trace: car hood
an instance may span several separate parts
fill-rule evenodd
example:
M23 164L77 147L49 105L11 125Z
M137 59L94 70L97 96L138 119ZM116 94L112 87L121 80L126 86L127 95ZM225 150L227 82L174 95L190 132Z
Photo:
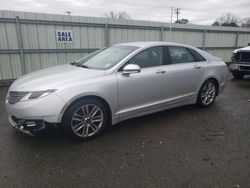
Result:
M234 53L238 53L236 52L243 51L250 52L250 46L246 46L248 47L245 47L234 50Z
M71 83L79 81L83 82L83 81L94 77L101 76L104 74L104 70L96 70L79 67L69 64L65 64L67 65L61 65L50 68L48 68L31 73L23 76L17 79L11 86L9 90L12 91L40 91L50 89L58 89L70 83Z

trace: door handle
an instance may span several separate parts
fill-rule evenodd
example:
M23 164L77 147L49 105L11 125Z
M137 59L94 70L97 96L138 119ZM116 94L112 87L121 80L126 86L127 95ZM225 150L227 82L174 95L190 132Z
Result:
M201 69L203 67L199 65L194 65L193 68L196 69Z
M157 70L156 73L159 74L163 74L167 71L163 70Z

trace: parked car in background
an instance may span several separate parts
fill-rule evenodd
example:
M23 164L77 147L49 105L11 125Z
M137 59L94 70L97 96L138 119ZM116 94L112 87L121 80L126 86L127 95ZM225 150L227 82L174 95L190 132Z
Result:
M248 46L243 48L237 49L233 52L232 61L232 62L229 66L229 68L232 74L235 78L239 79L243 78L244 75L250 75L250 46Z
M7 95L6 106L9 113L9 120L12 126L25 133L32 134L43 129L47 124L54 124L58 127L62 128L68 136L78 140L85 140L96 136L103 132L104 128L111 124L115 124L123 120L144 115L179 106L191 104L197 104L202 107L208 107L214 102L216 98L223 90L227 81L228 69L226 65L222 60L194 47L180 44L163 42L136 42L115 45L111 47L100 50L91 54L76 62L34 72L17 79L10 87Z

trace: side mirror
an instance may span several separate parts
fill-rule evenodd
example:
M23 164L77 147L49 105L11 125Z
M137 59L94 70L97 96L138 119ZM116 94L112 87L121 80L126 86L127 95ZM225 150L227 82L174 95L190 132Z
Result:
M123 69L123 74L126 75L133 74L134 73L138 73L142 70L141 69L138 65L134 64L130 64L126 65Z

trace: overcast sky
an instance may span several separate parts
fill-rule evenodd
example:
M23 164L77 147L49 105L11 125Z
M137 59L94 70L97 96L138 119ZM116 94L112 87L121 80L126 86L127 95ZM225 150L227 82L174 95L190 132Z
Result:
M128 13L132 19L170 22L171 6L175 8L181 8L179 18L187 18L191 23L195 24L210 25L219 17L223 14L229 12L235 14L241 18L250 17L250 0L180 0L0 0L0 9L7 10L11 10L35 12L62 14L66 14L65 11L71 11L73 15L91 16L100 17L104 16L106 12L113 11L124 11ZM173 20L176 21L176 14L174 14Z

